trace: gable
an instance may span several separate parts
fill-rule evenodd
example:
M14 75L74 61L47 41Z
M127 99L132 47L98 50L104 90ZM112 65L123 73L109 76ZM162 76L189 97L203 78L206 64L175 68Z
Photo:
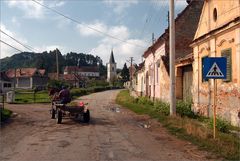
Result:
M219 0L205 0L201 15L200 20L198 24L198 28L195 34L194 40L206 34L211 31L220 27L224 25L238 17L239 17L240 9L240 1L238 0L230 0L226 2L227 1Z

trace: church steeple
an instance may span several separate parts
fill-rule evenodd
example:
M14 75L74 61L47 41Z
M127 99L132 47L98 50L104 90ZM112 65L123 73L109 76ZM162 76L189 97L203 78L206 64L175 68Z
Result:
M111 51L111 53L109 63L111 64L115 63L113 52L113 48Z
M111 51L110 60L109 58L109 63L107 63L107 80L109 83L113 83L116 78L117 74L116 72L117 68L113 53L113 48Z

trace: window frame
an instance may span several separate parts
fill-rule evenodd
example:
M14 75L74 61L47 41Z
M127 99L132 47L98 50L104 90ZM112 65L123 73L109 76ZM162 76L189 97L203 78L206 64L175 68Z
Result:
M227 71L227 75L228 77L228 69L231 71L229 71L230 72L229 77L230 78L223 79L223 83L224 82L228 83L226 82L232 82L232 48L229 48L221 50L221 55L222 57L226 57L226 59L228 55L230 60L230 67L228 68L228 66L227 66L226 73ZM227 65L229 64L227 62ZM226 60L228 61L228 59Z

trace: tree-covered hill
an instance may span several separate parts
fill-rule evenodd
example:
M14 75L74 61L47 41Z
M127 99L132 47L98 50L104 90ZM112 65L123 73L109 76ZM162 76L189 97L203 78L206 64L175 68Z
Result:
M90 54L78 53L71 52L66 54L67 55L62 55L60 51L58 49L48 52L38 53L28 52L24 52L16 54L10 57L8 57L1 59L0 64L0 69L1 71L5 71L11 68L35 67L37 68L46 69L47 73L54 72L56 72L56 53L58 54L59 66L60 72L63 72L64 67L67 66L95 66L99 65L100 67L100 74L102 75L106 75L106 67L103 65L102 60L99 56L95 56Z

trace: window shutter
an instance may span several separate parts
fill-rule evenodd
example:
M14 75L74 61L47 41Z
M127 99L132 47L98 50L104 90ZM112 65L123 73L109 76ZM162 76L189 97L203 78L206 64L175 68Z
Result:
M227 50L223 50L221 53L223 57L226 57L227 64L226 71L227 71L226 75L226 79L222 80L225 82L229 82L232 81L232 66L231 53L231 49L225 49Z

